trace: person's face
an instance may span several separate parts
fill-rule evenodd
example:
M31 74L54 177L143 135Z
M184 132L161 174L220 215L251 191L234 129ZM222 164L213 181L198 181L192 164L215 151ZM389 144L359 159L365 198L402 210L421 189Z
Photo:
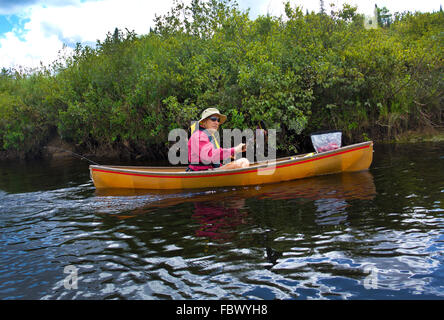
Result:
M220 123L220 119L219 116L215 115L212 115L204 120L203 124L205 128L206 129L210 131L217 131L219 127Z

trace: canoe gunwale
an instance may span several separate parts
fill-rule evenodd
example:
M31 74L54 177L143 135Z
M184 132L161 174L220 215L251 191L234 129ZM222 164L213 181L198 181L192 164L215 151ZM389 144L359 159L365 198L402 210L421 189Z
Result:
M95 165L89 165L90 171L104 171L110 173L114 173L131 174L145 176L174 177L206 177L222 175L250 173L250 172L288 166L301 162L312 161L319 159L331 157L345 153L370 147L374 143L371 141L370 141L360 143L342 147L337 149L312 155L308 154L290 156L269 161L268 160L251 164L249 167L245 168L220 170L222 169L185 172L186 166L154 167L130 166ZM174 170L170 172L162 171L163 170Z

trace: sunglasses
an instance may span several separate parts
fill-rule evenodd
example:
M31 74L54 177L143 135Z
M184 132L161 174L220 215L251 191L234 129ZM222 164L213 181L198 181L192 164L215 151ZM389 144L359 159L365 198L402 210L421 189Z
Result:
M217 117L210 117L209 119L214 122L216 122L214 121L220 122L220 119Z

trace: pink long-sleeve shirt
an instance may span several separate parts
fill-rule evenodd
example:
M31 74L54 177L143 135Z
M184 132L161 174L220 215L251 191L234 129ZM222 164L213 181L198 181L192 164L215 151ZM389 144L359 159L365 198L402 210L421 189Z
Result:
M188 142L188 156L189 166L191 170L196 171L206 170L214 168L213 164L221 164L223 160L231 157L235 153L234 148L216 148L210 140L208 135L201 126L200 128L192 134Z

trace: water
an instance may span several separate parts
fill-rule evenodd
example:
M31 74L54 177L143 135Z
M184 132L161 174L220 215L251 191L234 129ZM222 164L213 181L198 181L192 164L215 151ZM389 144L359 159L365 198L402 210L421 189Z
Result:
M271 185L242 188L224 188L178 192L105 193L96 191L89 177L88 163L74 159L49 163L0 163L0 299L444 299L444 269L443 265L444 239L444 144L393 145L375 145L374 161L370 170L366 172L325 176Z

